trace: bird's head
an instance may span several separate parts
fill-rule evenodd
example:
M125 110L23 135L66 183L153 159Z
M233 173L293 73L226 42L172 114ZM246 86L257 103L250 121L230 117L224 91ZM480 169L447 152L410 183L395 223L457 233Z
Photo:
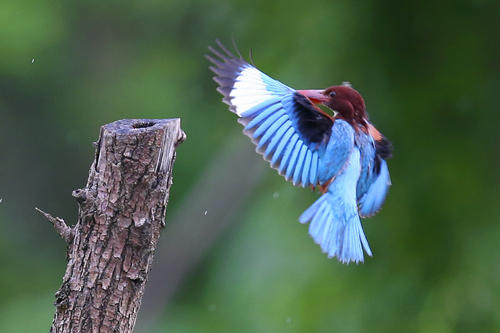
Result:
M321 104L339 113L338 117L344 119L353 125L356 123L366 127L367 125L365 105L363 98L355 89L345 85L338 86L332 86L323 90L299 90L298 92L305 96L314 104Z

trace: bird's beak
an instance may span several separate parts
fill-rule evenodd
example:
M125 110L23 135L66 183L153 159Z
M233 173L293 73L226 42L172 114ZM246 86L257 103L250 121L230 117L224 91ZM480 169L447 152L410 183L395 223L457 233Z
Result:
M317 104L322 104L328 101L328 97L323 94L323 90L298 90L297 92L303 95L309 99L312 103Z

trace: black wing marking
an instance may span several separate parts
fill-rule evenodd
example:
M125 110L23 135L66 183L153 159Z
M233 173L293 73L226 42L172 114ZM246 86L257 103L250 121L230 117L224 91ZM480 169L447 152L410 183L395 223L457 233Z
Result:
M294 101L296 105L294 112L296 118L298 129L304 139L312 143L319 143L327 141L331 135L331 129L333 125L333 119L318 111L316 107L312 104L310 100L301 94L296 92L294 96Z

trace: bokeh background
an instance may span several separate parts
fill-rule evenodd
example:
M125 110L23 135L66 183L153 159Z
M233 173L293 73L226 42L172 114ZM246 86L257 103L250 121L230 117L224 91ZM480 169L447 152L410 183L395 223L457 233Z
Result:
M159 118L180 117L188 139L178 149L167 219L135 332L500 332L500 187L499 160L500 26L498 1L214 1L175 0L161 1L69 1L1 0L0 5L0 227L0 332L47 332L53 317L54 292L59 288L66 264L64 242L34 209L35 205L74 224L78 208L70 192L85 185L100 125L123 118ZM233 36L244 54L252 47L255 63L267 73L295 88L321 88L348 80L364 95L372 121L394 144L394 157L389 163L393 184L383 210L363 224L375 256L361 265L343 265L325 257L296 219L318 196L310 191L290 186L261 160L215 89L204 54L217 37L229 45Z

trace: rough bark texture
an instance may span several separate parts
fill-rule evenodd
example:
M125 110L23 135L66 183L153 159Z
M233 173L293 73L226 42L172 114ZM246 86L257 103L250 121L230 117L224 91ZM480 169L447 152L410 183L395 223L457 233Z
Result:
M71 228L67 227L62 219L49 218L58 232L68 243L68 263L61 288L56 294L56 311L50 332L132 332L135 322L155 249L164 221L169 191L172 181L172 168L175 157L175 147L186 138L181 129L179 119L165 120L121 120L102 127L96 151L95 160L90 169L88 182L85 188L72 192L79 204L78 224Z

